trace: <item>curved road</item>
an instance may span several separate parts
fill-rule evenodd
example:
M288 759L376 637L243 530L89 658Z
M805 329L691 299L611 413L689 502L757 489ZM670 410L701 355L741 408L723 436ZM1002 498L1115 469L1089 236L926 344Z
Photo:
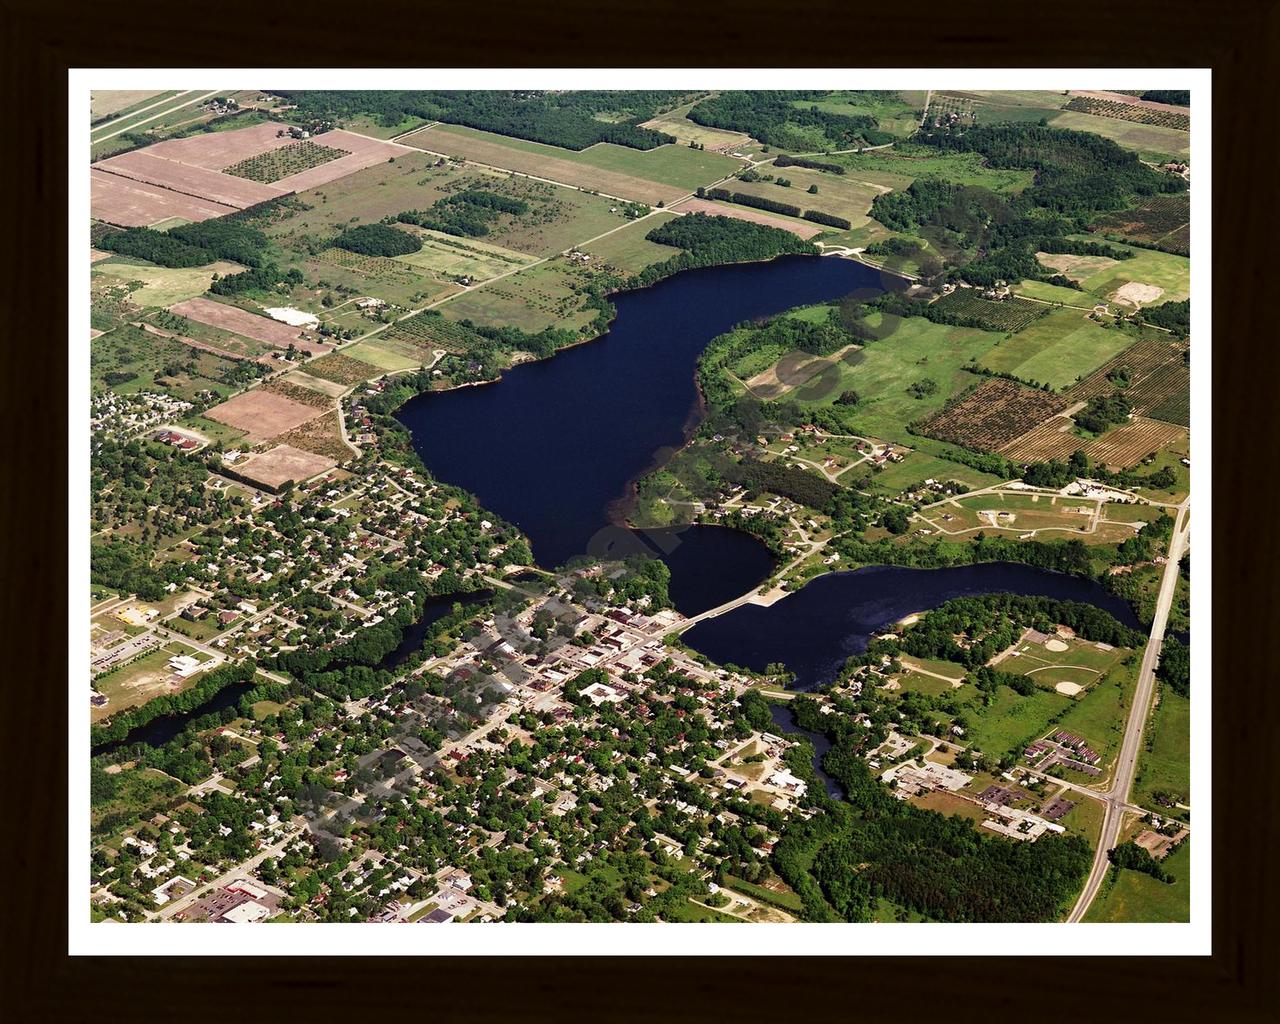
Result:
M1118 842L1141 747L1142 734L1154 691L1154 680L1170 608L1174 597L1180 562L1189 541L1189 497L1178 508L1166 565L1162 579L1148 643L1146 647L1123 741L1116 761L1112 787L1104 794L1105 810L1103 825L1090 874L1081 894L1067 919L1071 923L1081 921L1099 891L1109 866L1108 853Z

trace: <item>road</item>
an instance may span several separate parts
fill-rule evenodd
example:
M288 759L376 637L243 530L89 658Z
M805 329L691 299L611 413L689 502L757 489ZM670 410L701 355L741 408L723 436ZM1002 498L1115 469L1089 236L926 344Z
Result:
M286 835L271 845L263 849L247 860L236 865L223 873L213 880L198 887L186 895L165 905L148 917L151 922L171 919L177 913L188 910L196 903L209 894L241 877L252 876L252 872L266 859L281 856L286 846L303 833L296 823L287 830Z
M123 121L131 121L137 114L156 106L164 105L165 109L140 121L128 124L124 127L105 135L99 135L91 140L95 143L104 142L128 131L135 130L148 123L182 108L203 102L218 95L218 91L214 90L188 99L177 97L150 106L141 111L136 111L129 115L114 120L98 126L98 130L112 126ZM173 99L181 100L169 106Z
M1072 923L1081 921L1098 893L1109 867L1108 852L1117 844L1136 771L1145 723L1155 689L1155 675L1170 609L1174 598L1180 562L1189 541L1188 515L1190 498L1178 507L1167 561L1162 579L1149 639L1145 650L1122 744L1116 760L1111 789L1104 794L1105 812L1102 830L1089 877L1067 920Z

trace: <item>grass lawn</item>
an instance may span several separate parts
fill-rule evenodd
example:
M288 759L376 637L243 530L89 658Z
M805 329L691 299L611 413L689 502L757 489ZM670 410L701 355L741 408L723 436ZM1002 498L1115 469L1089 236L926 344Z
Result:
M694 104L690 103L673 109L646 122L642 126L671 135L681 143L697 142L712 150L724 146L735 147L730 151L743 152L737 146L750 144L748 137L740 133L701 125L689 120L687 114Z
M1101 832L1106 807L1099 801L1084 797L1078 792L1066 790L1061 794L1076 804L1059 822L1070 831L1078 833L1088 840L1091 847L1096 848Z
M626 273L636 273L653 264L663 262L678 254L682 250L646 240L645 236L654 229L664 223L675 218L675 214L659 213L644 218L590 243L583 249L600 261Z
M408 115L395 125L387 126L382 124L379 118L362 114L348 120L343 124L346 129L352 132L376 138L386 140L415 129L430 122L415 115Z
M844 390L855 389L862 399L848 418L855 432L916 447L918 439L907 431L907 424L940 409L951 396L976 381L963 367L987 354L997 336L981 330L937 324L916 316L900 320L886 338L867 344L854 365L838 362L839 380L818 399L806 399L803 387L794 394L802 406L829 406ZM908 386L928 378L938 385L935 394L919 399L907 393ZM867 321L878 326L881 316L877 311Z
M787 886L783 885L782 891L778 891L746 881L735 876L728 875L726 884L739 892L760 902L772 904L793 913L799 913L802 909L802 902L799 896Z
M1070 708L1055 726L1064 730L1082 736L1102 757L1099 767L1108 770L1121 742L1138 670L1137 664L1128 665L1122 662L1109 671L1083 694L1073 700Z
M1007 752L1020 752L1026 744L1044 734L1048 729L1052 719L1071 703L1071 699L1052 691L1038 689L1030 696L1022 697L1007 687L999 686L990 706L983 708L976 698L963 707L970 724L967 736L970 744L989 754L1001 755Z
M504 249L421 229L414 229L422 244L422 250L395 258L397 262L420 269L448 276L466 276L473 279L484 280L526 265L532 260L527 255Z
M244 437L245 432L203 416L191 416L182 421L184 426L188 426L215 442L221 441L225 444L230 444Z
M393 342L387 341L378 335L369 340L360 342L353 346L342 349L343 354L370 364L382 370L391 372L414 368L422 365L422 357L413 358L396 349Z
M744 923L742 919L694 903L686 899L675 904L672 909L664 913L663 919L672 922L691 922L702 923L706 922L723 923Z
M1088 922L1185 922L1190 920L1190 839L1186 839L1176 851L1165 858L1161 865L1176 879L1172 884L1157 881L1149 876L1132 870L1118 871L1111 869L1096 898L1083 919Z
M946 459L920 452L911 452L899 463L887 463L885 467L871 476L871 489L891 493L897 493L921 483L927 479L959 482L972 489L991 486L1002 482L1001 478Z
M1023 380L1060 389L1071 385L1132 344L1134 338L1119 330L1103 327L1078 310L1058 309L1040 318L1018 333L1000 340L980 361L980 365L997 372L1007 372Z
M1190 803L1190 701L1162 685L1158 704L1147 724L1144 739L1145 748L1140 755L1134 789L1134 801L1142 806L1184 815L1182 811L1166 807L1155 800L1154 793L1158 791L1177 794L1179 803Z

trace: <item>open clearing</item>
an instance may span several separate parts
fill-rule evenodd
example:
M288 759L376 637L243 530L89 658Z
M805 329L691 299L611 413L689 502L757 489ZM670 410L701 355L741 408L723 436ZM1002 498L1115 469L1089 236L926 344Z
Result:
M131 107L140 107L159 101L164 97L173 94L152 90L93 90L90 99L90 118L94 120L120 114Z
M774 182L751 182L735 181L726 187L733 191L791 204L806 210L814 210L849 220L854 231L870 222L869 211L875 197L890 190L886 187L862 181L850 175L840 175L793 166L766 168L774 176L792 181L789 187L780 186ZM817 186L818 194L810 194L807 190L812 184Z
M603 263L627 274L636 273L653 264L662 262L679 254L681 249L649 241L645 237L651 230L675 218L673 213L659 213L642 219L594 241L581 248Z
M167 307L183 300L201 295L207 291L214 274L222 276L239 272L245 268L228 261L219 261L203 267L187 268L166 268L147 263L137 262L120 257L113 257L109 260L95 263L94 276L101 275L127 284L140 283L141 287L133 288L129 295L129 302L140 307Z
M1110 873L1084 918L1086 923L1101 922L1185 922L1190 920L1190 894L1191 882L1190 849L1191 841L1189 837L1162 862L1162 867L1175 877L1173 883L1160 882L1146 874L1131 870L1120 870L1113 886Z
M235 476L242 477L251 483L261 485L273 490L290 481L304 481L337 465L336 459L280 444L263 453L251 456L231 467Z
M183 194L91 168L90 175L92 217L120 227L145 227L173 218L180 218L194 223L236 212L234 207Z

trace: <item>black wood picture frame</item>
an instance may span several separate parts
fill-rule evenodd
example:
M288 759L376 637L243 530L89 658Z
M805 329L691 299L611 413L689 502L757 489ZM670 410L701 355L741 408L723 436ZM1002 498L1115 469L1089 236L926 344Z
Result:
M371 5L204 5L191 9L149 0L87 8L61 0L9 0L0 7L0 40L8 139L3 159L5 360L4 617L8 663L3 687L5 938L0 1014L11 1021L220 1020L399 1014L450 1020L570 1019L789 1020L825 1012L837 1019L935 1016L950 1020L1022 1018L1268 1021L1280 1017L1275 931L1276 703L1268 626L1275 621L1273 497L1276 471L1274 324L1264 313L1276 223L1274 146L1280 6L1265 2L1015 5L742 2L701 11L677 4L568 2L454 7L391 0ZM1120 67L1133 65L1213 68L1213 513L1214 687L1213 955L1193 958L1036 958L784 959L785 949L761 949L760 958L584 959L71 958L66 955L67 836L66 653L67 364L88 354L66 348L67 68L100 66L577 67ZM956 952L981 952L982 929L956 925Z

